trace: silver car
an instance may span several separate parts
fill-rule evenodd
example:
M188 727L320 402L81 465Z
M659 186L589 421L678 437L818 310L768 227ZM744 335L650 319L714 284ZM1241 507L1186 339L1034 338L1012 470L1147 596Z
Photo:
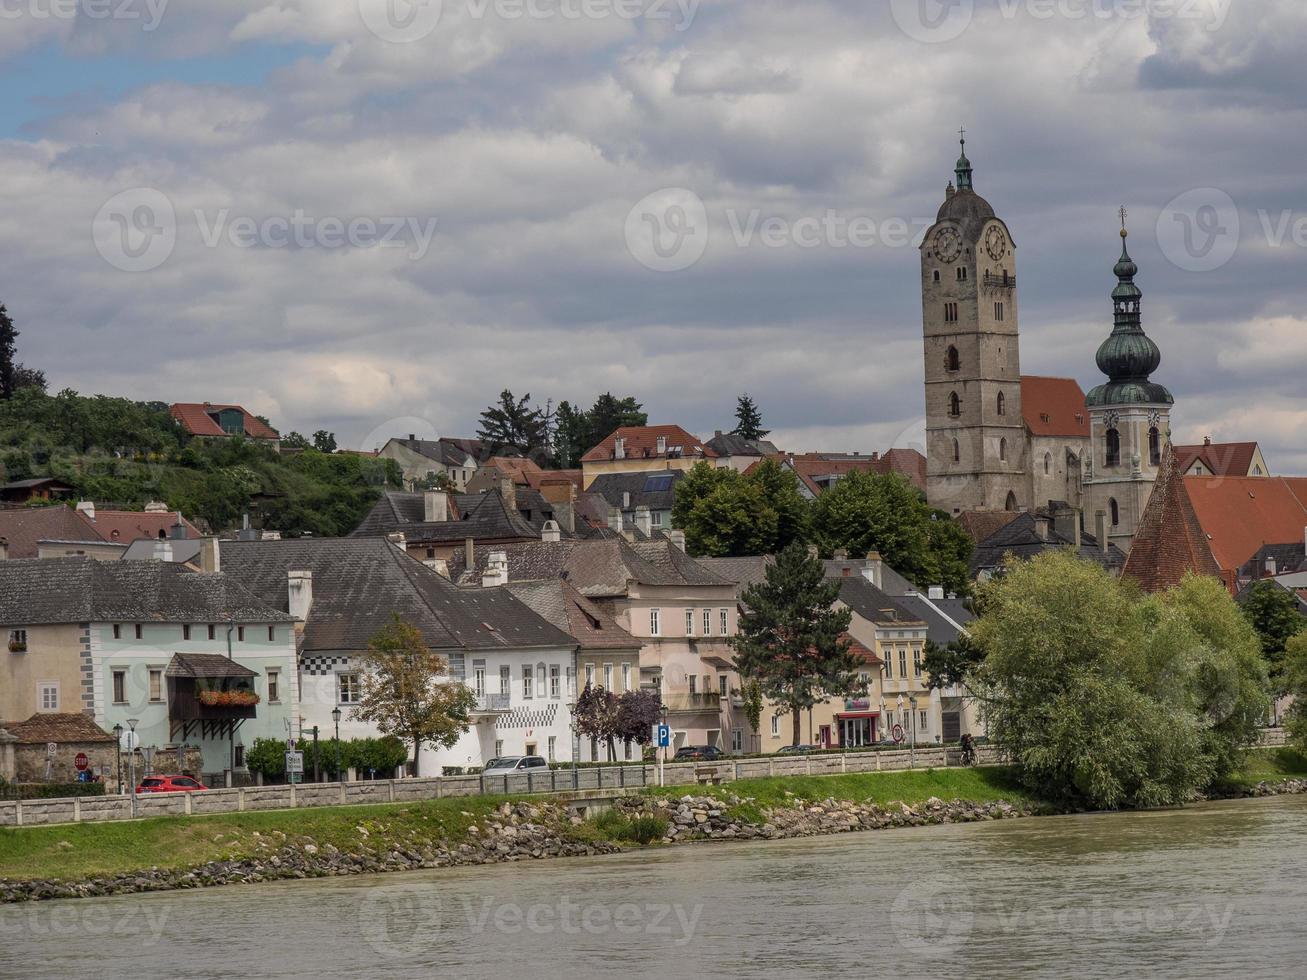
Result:
M548 771L548 761L542 757L536 756L509 756L492 759L483 770L483 775L496 775L500 776L531 772Z

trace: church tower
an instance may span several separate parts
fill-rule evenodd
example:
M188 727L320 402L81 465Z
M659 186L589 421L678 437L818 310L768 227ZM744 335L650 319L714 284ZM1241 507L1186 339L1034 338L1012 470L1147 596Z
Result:
M928 474L926 491L931 505L952 514L973 510L1016 510L1031 507L1027 437L1022 415L1014 242L1005 224L974 189L972 165L965 154L965 132L956 171L956 186L950 182L935 224L926 232L921 249Z
M1174 400L1167 388L1149 379L1162 363L1160 349L1142 330L1141 291L1133 281L1139 269L1127 252L1126 210L1121 209L1123 251L1114 271L1119 281L1113 292L1114 328L1097 352L1097 365L1109 381L1091 390L1086 399L1090 417L1090 449L1085 455L1083 483L1088 514L1104 513L1110 542L1128 552L1161 467L1166 446L1170 440L1170 415Z

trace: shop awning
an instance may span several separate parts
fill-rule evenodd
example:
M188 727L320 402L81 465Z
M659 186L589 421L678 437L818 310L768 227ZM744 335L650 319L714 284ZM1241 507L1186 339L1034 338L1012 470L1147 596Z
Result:
M879 711L865 711L861 712L853 712L835 713L834 717L839 720L847 720L858 719L875 718L879 717Z

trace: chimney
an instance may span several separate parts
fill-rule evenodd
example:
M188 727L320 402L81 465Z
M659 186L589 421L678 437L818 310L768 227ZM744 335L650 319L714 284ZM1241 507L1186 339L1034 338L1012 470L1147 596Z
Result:
M1038 514L1034 514L1034 527L1036 535L1040 541L1048 542L1050 538L1050 527L1053 523L1051 518Z
M76 505L76 511L80 512L88 519L93 522L95 521L95 505L93 501L79 501Z
M410 433L407 440L411 443L417 443L417 438L415 433Z
M684 552L686 548L686 540L684 531L679 529L674 529L669 531L667 536L673 546Z
M723 434L722 430L715 430L714 439L718 439L722 438Z
M1209 435L1204 437L1204 446L1209 448L1212 444L1212 437Z
M622 500L622 510L628 510L631 506L631 497L629 491L623 491Z
M575 534L575 506L572 501L560 502L554 504L554 517L561 531L571 534Z
M9 544L7 538L3 537L0 537L0 561L7 560L8 556Z
M561 531L560 526L555 520L548 520L543 525L541 537L542 542L549 543L558 543L561 539Z
M625 458L625 438L619 435L615 438L614 443L613 458L619 460Z
M312 572L307 570L289 570L288 575L288 613L297 620L306 621L309 615L313 600Z
M176 512L176 519L170 529L170 536L176 540L183 540L187 538L187 529L180 511Z
M448 520L449 506L448 495L444 491L428 490L424 494L424 522L429 523L443 523Z
M1098 545L1102 555L1106 556L1109 551L1109 542L1108 537L1106 513L1100 510L1095 513L1095 528Z
M475 566L475 547L474 538L468 536L465 540L464 548L465 570L472 570Z
M659 435L656 440L656 453L659 455L664 455L667 450L666 436L663 435Z
M611 507L608 521L610 529L619 533L622 532L624 526L622 513L618 508Z
M509 581L508 568L508 561L506 552L500 551L490 552L487 568L482 577L482 587L486 588L506 585Z
M845 561L848 557L847 549L836 549L833 554L833 558L837 561Z
M635 515L635 527L646 537L651 537L653 528L651 512L648 506L642 505L636 508Z
M502 477L499 483L500 493L507 511L517 511L516 492L516 486L511 478L507 477Z
M154 544L152 558L157 561L164 562L173 562L173 551L171 541L167 539L158 539Z
M933 601L938 600L943 600L945 597L945 593L942 586L931 586L928 591L928 598Z
M219 540L215 537L206 537L201 540L200 555L201 572L211 574L220 572L221 566Z
M1080 522L1081 514L1077 509L1061 504L1055 507L1050 504L1050 511L1052 518L1053 529L1059 537L1069 542L1078 549L1081 544Z
M881 554L877 551L872 551L867 556L867 565L864 575L875 587L882 588L883 576L883 560Z
M406 550L406 533L402 532L390 532L386 537L389 542L401 550Z

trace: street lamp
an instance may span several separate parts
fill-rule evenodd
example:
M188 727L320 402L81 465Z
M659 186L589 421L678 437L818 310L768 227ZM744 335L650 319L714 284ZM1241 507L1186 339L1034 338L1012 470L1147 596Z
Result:
M878 720L880 727L880 741L884 742L887 736L886 715L886 705L883 696L879 703L879 715Z
M338 781L344 783L341 767L341 751L339 725L342 713L340 707L336 706L331 713L332 715L335 727L335 743L336 766Z
M122 747L121 743L123 728L121 724L115 724L113 731L117 748L116 751L116 791L121 794L122 771L121 760Z
M131 816L135 819L137 807L135 767L135 745L136 741L135 732L136 726L140 719L130 718L127 721L130 732L128 740L130 753L129 760L131 804Z
M916 731L916 722L917 700L915 695L909 696L909 702L911 714L911 731L910 768L915 768L915 745L917 736Z

